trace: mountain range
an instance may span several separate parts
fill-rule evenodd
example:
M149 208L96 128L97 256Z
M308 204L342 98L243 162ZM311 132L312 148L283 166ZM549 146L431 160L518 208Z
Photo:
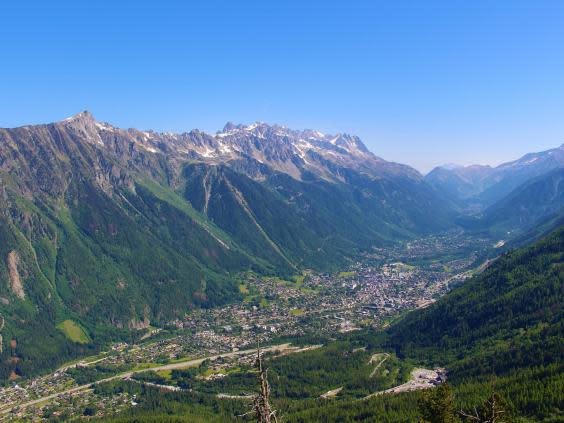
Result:
M236 125L229 123L215 135L196 130L180 134L122 129L96 119L86 111L59 122L0 130L0 310L2 326L0 377L26 375L87 352L111 338L136 337L137 330L182 319L186 311L196 307L210 307L240 298L237 276L242 272L289 276L307 269L334 271L373 247L465 227L474 230L504 220L504 214L515 214L511 203L531 198L525 191L538 189L532 178L551 177L542 186L546 194L507 226L496 226L508 231L514 223L525 230L554 215L562 201L561 173L546 173L562 165L563 147L523 158L511 164L469 171L442 169L424 176L409 166L386 161L370 152L358 137L345 134L327 135L310 129L301 131L263 123ZM478 198L498 211L460 219L468 198ZM67 338L56 326L69 319L83 331L86 343ZM495 205L494 197L509 203ZM460 178L471 182L457 186ZM514 190L525 190L520 197Z
M520 185L535 177L540 176L552 170L564 167L564 143L560 147L537 153L529 153L514 161L507 162L495 167L480 165L462 166L450 165L440 166L435 168L425 176L425 181L448 196L461 202L485 208L492 205L506 196Z
M480 229L487 228L491 233L506 237L511 237L513 231L533 228L547 222L564 217L564 167L560 167L540 176L535 177L525 182L506 196L489 207L477 216L473 216L460 223L474 229Z
M263 124L246 126L227 124L222 132L211 135L196 130L181 134L121 129L96 120L90 113L84 112L60 122L0 130L0 280L1 315L4 320L2 375L29 373L81 353L111 337L123 336L154 323L162 324L180 318L191 308L213 306L239 297L236 274L245 271L282 275L295 274L305 268L324 270L335 269L367 248L447 229L453 225L449 209L418 172L408 166L387 162L370 153L357 137L346 135L327 136L315 131L299 131ZM77 323L91 342L82 344L66 338L55 326L66 319Z

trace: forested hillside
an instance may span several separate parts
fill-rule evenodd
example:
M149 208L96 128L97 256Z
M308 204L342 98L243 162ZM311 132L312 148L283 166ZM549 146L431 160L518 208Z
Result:
M488 374L503 375L516 368L548 365L562 359L559 338L563 335L564 265L564 228L561 227L549 236L531 247L513 251L503 255L490 267L481 274L450 293L429 308L408 314L405 319L389 330L390 343L399 355L424 361L445 364L449 367L451 380L459 381L467 377Z
M376 396L369 399L351 399L347 395L331 400L314 398L329 387L350 384L362 392L372 386L362 383L361 368L355 364L353 351L359 351L364 359L373 353L387 351L404 362L398 368L407 369L406 365L446 366L450 383L454 389L453 410L470 410L481 405L494 391L498 394L510 419L516 422L560 422L564 414L564 355L561 344L564 333L564 226L544 239L529 247L508 252L499 258L486 270L427 308L409 313L400 321L381 333L357 333L340 337L348 341L329 345L332 353L298 354L291 358L272 362L273 376L271 381L276 397L274 403L280 410L285 422L342 422L365 421L392 422L420 421L422 399L427 396L423 391ZM221 421L245 410L244 404L215 398L212 394L217 391L199 383L192 386L202 393L182 394L168 394L145 388L123 385L110 389L134 389L144 399L140 407L118 418L104 420L120 422L154 421L171 422ZM253 380L239 376L231 381L229 377L222 381L219 389L223 392L232 383L241 390L252 390ZM359 374L356 384L346 378ZM330 357L347 357L344 362ZM301 394L295 383L303 384ZM340 381L334 379L334 374L341 374Z
M494 390L504 399L506 408L516 422L558 422L564 417L564 352L562 348L564 333L564 226L560 228L532 246L508 252L496 260L487 270L456 289L426 309L408 313L404 319L373 339L373 347L388 348L403 359L429 366L438 365L447 367L450 383L454 387L456 406L462 410L481 405ZM319 406L299 413L288 421L353 421L363 418L373 418L379 421L416 421L418 413L417 403L422 393L413 393L372 400L357 407L344 403L329 407Z
M449 382L454 388L456 409L469 410L480 405L495 391L503 398L506 410L516 422L559 422L564 416L564 351L561 346L564 332L564 226L560 228L532 246L508 252L500 257L486 270L425 309L412 312L385 332L372 338L373 348L387 348L403 359L429 366L438 365L447 367ZM349 403L337 404L327 407L319 405L290 417L288 421L355 421L361 419L392 422L415 421L419 418L418 403L423 394L419 392L379 398L358 405Z

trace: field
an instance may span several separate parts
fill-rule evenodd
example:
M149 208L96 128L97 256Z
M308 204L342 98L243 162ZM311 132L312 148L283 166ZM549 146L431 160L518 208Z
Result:
M75 343L86 344L90 342L90 338L82 328L75 321L68 319L57 325L57 328L61 330L65 335L69 339Z

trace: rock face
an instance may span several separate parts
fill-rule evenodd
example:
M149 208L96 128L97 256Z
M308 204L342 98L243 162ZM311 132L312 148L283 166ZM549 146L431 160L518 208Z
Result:
M147 329L150 325L150 321L147 319L142 320L138 320L132 319L129 323L128 325L130 329L134 329L138 330Z
M196 130L180 134L120 129L107 123L97 122L90 113L85 111L62 121L48 125L26 126L21 128L0 130L0 139L4 141L4 160L0 161L7 168L10 163L9 157L17 157L18 144L25 140L30 152L62 170L68 167L58 161L65 155L90 167L101 187L126 177L123 173L124 168L162 177L162 154L168 165L169 177L178 177L178 165L189 160L195 160L211 164L239 162L239 170L247 169L249 175L259 179L263 176L259 169L266 166L270 169L286 173L297 179L303 178L305 174L313 174L331 180L343 180L342 169L354 169L373 176L398 175L418 180L422 178L418 172L407 166L385 161L371 153L358 137L346 134L326 135L314 130L293 130L282 126L259 123L244 125L227 124L221 133L209 134ZM41 167L33 169L26 165L37 184L46 169ZM56 185L43 186L53 192L64 190L64 181L58 180ZM112 163L108 156L113 156L120 161ZM46 179L43 183L54 182Z
M25 299L25 294L18 270L18 266L20 262L20 259L18 255L15 251L10 251L7 258L7 265L9 273L10 287L15 296L22 300Z

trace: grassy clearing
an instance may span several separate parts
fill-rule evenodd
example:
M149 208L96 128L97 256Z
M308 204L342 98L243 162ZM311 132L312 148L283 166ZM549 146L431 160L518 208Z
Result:
M172 359L167 361L166 364L171 364L184 362L194 360L200 358L202 358L198 356L184 356L186 357L175 358L177 359Z
M295 283L297 286L301 287L305 279L305 275L295 275L297 276L293 276L292 279Z
M279 277L265 277L262 279L266 280L271 279L276 283L279 284L283 284L287 285L294 286L294 282L292 281L283 279Z
M158 367L162 364L156 363L140 363L134 366L133 370L137 371L138 370L150 369L151 368Z
M167 382L171 380L172 378L172 370L164 370L156 372L156 374L166 380Z
M293 316L299 316L304 314L304 310L302 309L296 308L298 309L293 309L289 311L289 314Z
M341 278L346 278L356 276L356 272L354 271L341 271L343 272L339 272L338 277Z
M274 277L273 280L278 284L285 285L291 288L296 289L304 293L316 292L316 290L311 288L304 287L303 284L307 275L295 275L288 280L282 279L278 277Z
M73 342L82 344L86 344L90 342L90 338L82 327L77 323L72 320L68 319L57 325L57 328L61 330L65 335L69 339Z
M227 374L227 370L225 369L206 369L201 375L201 377L208 377L212 375L221 374L225 375Z

